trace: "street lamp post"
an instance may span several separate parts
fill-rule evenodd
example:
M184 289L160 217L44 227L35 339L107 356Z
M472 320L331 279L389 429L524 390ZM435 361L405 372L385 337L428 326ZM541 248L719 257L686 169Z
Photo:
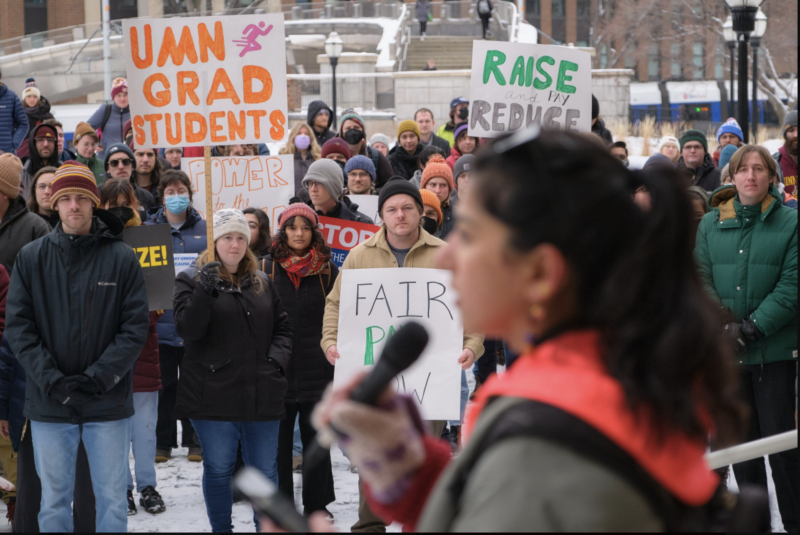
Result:
M765 34L767 26L767 17L760 8L756 15L754 29L751 35L751 43L753 59L752 76L752 114L753 118L752 125L753 135L756 135L758 125L760 120L759 105L757 94L758 66L758 53L761 39Z
M736 33L733 29L732 15L729 15L723 25L723 34L729 50L730 62L729 77L730 79L728 101L728 117L734 117L734 104L735 100L734 93L734 64L736 41Z
M336 83L336 69L338 62L338 60L343 50L343 42L337 32L333 31L329 35L325 43L325 48L326 54L329 58L332 70L332 113L333 111L332 124L334 131L337 127L337 106Z
M731 9L733 28L737 35L739 46L738 54L739 58L738 73L738 120L743 132L745 144L749 142L749 129L747 75L748 67L747 63L748 47L751 32L755 29L756 13L763 0L725 0Z

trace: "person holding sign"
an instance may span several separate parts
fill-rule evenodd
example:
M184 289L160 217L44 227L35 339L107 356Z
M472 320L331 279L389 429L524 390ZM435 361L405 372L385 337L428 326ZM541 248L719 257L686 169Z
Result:
M691 206L673 171L659 166L647 174L627 170L606 151L578 135L531 128L500 139L478 155L470 192L458 207L458 222L439 264L453 272L453 286L459 291L465 329L475 329L505 340L523 354L504 375L496 375L482 385L465 420L463 453L452 461L449 447L421 433L407 407L387 390L379 409L349 402L347 389L327 395L315 420L322 426L330 422L348 438L350 456L368 488L368 503L384 520L403 522L405 531L436 532L477 531L678 531L681 527L708 531L704 525L686 524L707 513L698 511L716 495L719 479L704 460L709 432L724 443L742 431L744 414L737 392L731 354L720 343L720 329L714 306L706 299L688 248L693 227ZM655 201L652 210L644 213L631 199L630 183L644 180ZM402 443L402 454L366 466L366 453L394 451ZM601 228L587 233L586 221L595 221Z
M206 223L192 205L192 191L190 179L182 170L167 170L163 175L159 185L158 196L162 201L163 205L145 221L145 225L169 224L171 228L174 255L183 254L199 254L205 250L207 242ZM185 343L175 330L173 310L169 309L158 320L157 328L159 341L159 353L162 387L159 396L158 410L156 462L165 462L170 458L172 449L177 447L177 427L174 411L177 397L178 377L184 357ZM188 460L195 462L201 462L202 452L189 419L182 419L182 446L188 448Z
M257 259L249 248L250 232L244 215L238 209L221 209L214 214L214 251L207 250L198 257L196 264L177 275L174 299L176 332L186 340L186 354L181 371L176 412L177 416L190 418L203 448L203 490L209 521L213 532L232 532L231 512L232 506L231 480L240 441L245 465L255 467L277 485L277 458L279 426L286 413L284 399L287 388L285 373L293 351L291 326L274 284L258 270Z
M337 266L331 262L331 251L318 228L320 219L311 208L301 203L294 203L284 210L278 220L279 229L274 238L271 256L267 258L263 268L275 285L291 322L293 338L291 359L285 371L289 387L285 398L286 418L281 421L278 452L278 470L280 487L287 497L294 501L294 488L292 472L294 421L299 414L300 433L304 451L308 448L317 434L310 420L312 410L321 398L326 387L333 379L333 367L326 359L320 345L326 296L330 293L339 273ZM320 510L330 515L325 506L335 501L331 460L329 452L317 466L303 465L303 495L304 515Z
M382 220L381 230L373 237L352 249L345 260L342 269L397 268L435 268L436 258L446 246L445 242L429 234L421 226L424 210L423 201L419 191L407 180L396 178L388 182L379 193L378 210ZM339 304L341 293L341 276L337 281L327 300L324 319L321 346L329 362L334 365L339 357L337 346L339 319ZM465 331L462 355L453 359L453 365L460 365L463 371L467 369L483 354L483 335L470 334ZM369 530L382 529L386 524L371 512L365 501L361 498L359 506L359 520L352 528L352 532L364 532ZM445 421L435 421L433 425L433 437L440 437Z

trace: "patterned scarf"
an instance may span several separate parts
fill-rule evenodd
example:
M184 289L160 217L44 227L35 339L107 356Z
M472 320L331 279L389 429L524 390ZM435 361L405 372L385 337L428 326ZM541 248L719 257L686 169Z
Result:
M279 261L280 265L285 269L289 277L296 289L299 289L301 278L319 274L324 268L326 264L321 258L315 249L312 248L307 254L301 257L294 254Z

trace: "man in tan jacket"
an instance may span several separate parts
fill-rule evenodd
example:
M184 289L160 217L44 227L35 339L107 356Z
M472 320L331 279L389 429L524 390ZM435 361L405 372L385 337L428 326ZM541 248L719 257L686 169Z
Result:
M381 230L374 236L351 250L341 269L400 268L436 268L436 257L447 244L425 231L421 226L423 203L420 192L406 179L392 179L381 189L378 202L378 212L383 223ZM327 298L323 327L321 346L331 364L335 364L339 356L337 348L341 283L342 277L338 277L331 292ZM456 360L463 370L469 369L483 353L484 335L465 332L462 355ZM369 510L360 491L359 520L352 528L352 532L385 532L385 523ZM445 421L433 421L432 426L433 436L440 436L445 425Z

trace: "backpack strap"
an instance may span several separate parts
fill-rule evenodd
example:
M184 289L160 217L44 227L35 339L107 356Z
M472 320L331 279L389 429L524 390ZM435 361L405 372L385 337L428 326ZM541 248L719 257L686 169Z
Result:
M104 130L107 123L110 118L112 111L112 104L108 103L106 105L105 103L105 108L103 118L101 124L99 128L102 132Z
M331 271L330 262L327 262L325 268L318 274L320 283L323 291L323 295L327 295L328 290L330 289L331 275ZM327 283L323 285L322 278L323 274L327 276Z
M270 280L274 282L275 278L275 264L274 259L271 263L271 272L269 276Z

